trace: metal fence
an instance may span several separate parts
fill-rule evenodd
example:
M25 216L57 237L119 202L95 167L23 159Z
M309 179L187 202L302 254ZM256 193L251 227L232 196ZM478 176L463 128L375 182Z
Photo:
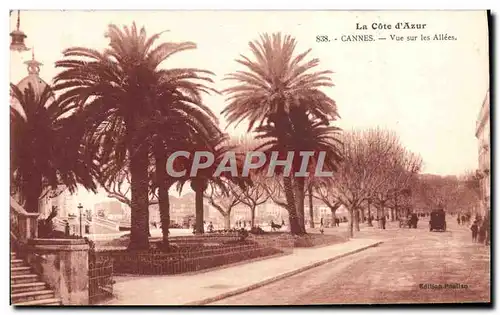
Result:
M271 247L252 242L245 244L235 244L220 246L215 244L212 246L188 246L179 248L176 252L167 253L153 250L148 252L142 251L113 250L111 251L107 250L99 253L98 259L112 260L113 264L113 269L116 274L162 275L171 274L177 274L198 271L235 263L247 260L265 257L283 253L281 250Z
M98 303L113 297L113 286L114 282L113 277L113 261L108 257L101 255L92 248L89 250L89 267L88 272L89 280L89 303L92 304Z

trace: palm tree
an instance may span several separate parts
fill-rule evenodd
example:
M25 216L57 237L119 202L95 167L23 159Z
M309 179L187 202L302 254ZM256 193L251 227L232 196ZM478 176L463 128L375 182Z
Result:
M281 146L283 149L291 123L289 116L293 109L300 108L308 118L314 121L318 120L325 124L338 117L335 101L319 89L333 86L329 75L332 71L320 71L312 72L311 70L319 65L319 58L304 62L305 57L310 53L310 49L293 57L296 41L290 35L282 36L279 32L271 36L267 34L262 35L259 41L250 42L249 46L254 57L254 61L244 56L236 62L245 66L247 71L238 71L227 76L228 80L236 81L235 85L225 90L229 104L222 112L230 124L248 120L248 131L255 130L254 125L262 126L267 124L267 128L274 128L273 135L278 142L282 142ZM303 191L303 181L299 180L295 184L290 177L284 177L284 183L285 193L290 213L290 221L297 220L296 215L300 215L301 208L297 214L294 195ZM299 208L303 202L299 196L298 204ZM301 228L297 227L295 232L302 233ZM291 222L292 227L301 222ZM263 130L265 135L271 129Z
M305 183L306 178L293 175L301 169L302 159L296 157L302 152L313 152L313 154L309 159L307 170L310 177L313 177L320 157L320 152L325 155L323 170L335 171L342 158L341 153L340 129L329 125L319 119L314 120L306 115L305 108L298 107L290 111L289 119L289 123L284 125L288 128L279 130L274 124L265 124L255 129L259 134L256 139L269 139L256 149L264 149L265 154L270 156L272 152L278 152L280 156L284 157L289 152L294 152L294 157L289 177L283 176L285 190L285 194L287 198L288 210L290 214L290 225L292 233L301 234L305 233L304 215ZM289 188L290 193L287 194L287 185L294 186ZM283 168L276 170L283 173Z
M252 184L250 178L236 176L227 171L222 172L219 176L215 176L216 170L223 160L227 153L233 150L235 146L229 145L229 140L227 134L220 133L212 133L210 137L200 139L206 141L193 141L189 150L191 154L188 158L178 159L185 169L190 170L194 162L194 152L200 151L210 152L214 157L214 163L206 168L198 170L196 176L192 177L187 173L185 177L179 181L178 190L181 190L184 183L189 179L191 188L195 193L195 205L196 211L195 232L202 235L204 231L203 221L204 207L203 199L205 190L211 185L222 190L226 194L230 193L226 186L226 181L230 181L242 188ZM238 170L239 175L242 169L242 162L239 156L235 154L236 166Z
M228 95L228 106L221 112L227 116L229 123L238 123L246 119L249 123L248 131L252 130L255 124L269 120L279 124L280 118L289 114L290 109L307 104L307 109L312 115L325 121L334 120L338 115L335 101L318 88L333 86L328 75L331 71L309 72L319 65L319 59L315 58L307 62L302 62L312 49L310 49L293 58L296 41L289 35L282 37L281 33L271 35L265 34L261 36L261 41L250 42L249 46L256 60L252 61L244 56L236 61L246 67L248 71L239 71L228 75L226 79L238 82L234 86L222 91Z
M194 109L187 112L185 104L175 104L162 113L152 116L148 125L149 130L148 132L151 145L155 168L155 177L152 188L154 190L158 189L159 203L162 230L163 234L162 248L167 251L169 247L168 237L170 221L169 210L170 205L168 192L171 186L179 180L169 176L166 168L167 156L176 151L180 151L192 147L192 143L208 143L214 133L218 134L217 121L212 112Z
M38 212L39 198L45 188L57 189L60 184L66 185L72 193L76 190L77 184L81 184L86 188L95 191L96 187L93 178L94 167L87 154L80 145L81 129L82 131L80 120L77 114L71 115L72 107L67 104L55 101L53 93L50 87L46 86L38 96L31 84L23 91L11 83L11 92L15 102L10 109L10 128L11 182L14 190L25 202L25 208L30 212Z
M125 156L129 156L128 168L131 175L131 211L132 215L131 248L143 249L148 247L148 195L149 183L148 174L150 145L147 132L151 117L158 111L173 105L183 104L188 115L197 108L203 111L209 110L200 101L199 93L212 91L202 83L211 82L209 71L188 68L160 69L161 63L176 53L197 48L193 42L174 43L168 42L153 47L154 42L159 39L161 32L148 38L143 27L139 32L134 23L130 29L126 25L123 30L111 24L106 35L110 40L109 48L101 52L89 48L77 47L66 49L63 53L66 59L56 62L56 66L64 70L55 77L56 89L62 91L60 97L63 103L72 103L86 111L87 141L100 145L99 158L103 164L109 159L111 151L116 162L126 161Z

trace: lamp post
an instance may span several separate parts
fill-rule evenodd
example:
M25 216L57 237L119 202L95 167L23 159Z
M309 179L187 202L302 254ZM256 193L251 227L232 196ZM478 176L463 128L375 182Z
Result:
M83 207L80 202L78 206L79 212L80 228L80 237L83 237L82 228L82 211Z

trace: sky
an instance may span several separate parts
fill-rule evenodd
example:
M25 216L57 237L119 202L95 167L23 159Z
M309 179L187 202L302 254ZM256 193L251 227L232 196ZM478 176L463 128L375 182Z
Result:
M168 30L160 36L160 41L193 41L199 46L196 50L180 53L164 63L164 67L194 67L210 70L216 74L214 88L221 90L229 86L230 82L222 80L226 74L242 69L235 61L241 54L251 57L248 42L258 39L260 34L279 32L293 36L297 41L296 54L311 48L310 58L320 58L320 65L316 70L331 70L334 87L325 92L336 101L341 118L335 123L344 130L380 127L395 131L408 149L422 156L424 163L423 172L444 175L456 175L478 167L478 147L475 131L477 117L489 85L488 74L488 31L485 11L229 11L21 11L21 30L27 34L26 45L34 47L36 59L43 63L40 75L48 83L58 72L53 63L62 58L62 50L75 45L103 50L108 43L104 35L110 22L119 26L135 24L139 27L145 26L148 35ZM31 59L31 52L12 52L10 78L13 83L19 82L27 73L24 61ZM390 41L390 35L406 36L415 35L420 39L422 35L433 37L436 33L456 36L456 41ZM205 102L217 115L225 106L224 97L219 95L205 96ZM371 42L342 42L342 35L362 35L388 38ZM399 22L426 24L425 29L396 30L393 26ZM372 30L372 22L393 25L391 30ZM234 135L246 134L246 126L227 129ZM316 42L316 35L328 35L331 42ZM368 25L368 30L356 30L356 23ZM11 15L11 28L15 27L17 13ZM225 121L221 117L221 124L225 127Z

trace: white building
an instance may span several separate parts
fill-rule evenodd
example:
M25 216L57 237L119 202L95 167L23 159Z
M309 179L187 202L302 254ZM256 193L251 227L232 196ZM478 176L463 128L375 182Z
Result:
M479 164L478 171L480 179L481 205L479 213L483 216L490 211L490 153L490 93L488 89L482 105L476 125L476 137L478 140L478 157L479 155L478 164Z

